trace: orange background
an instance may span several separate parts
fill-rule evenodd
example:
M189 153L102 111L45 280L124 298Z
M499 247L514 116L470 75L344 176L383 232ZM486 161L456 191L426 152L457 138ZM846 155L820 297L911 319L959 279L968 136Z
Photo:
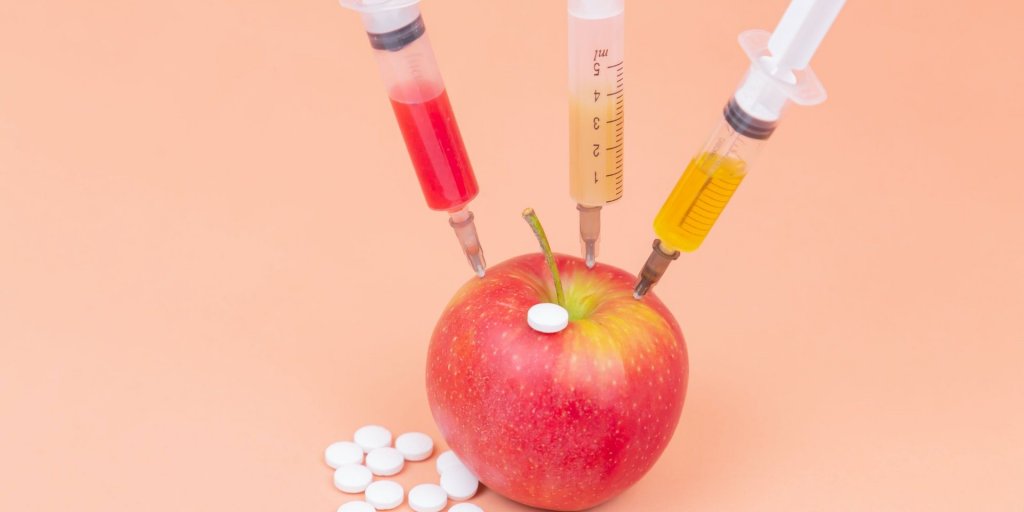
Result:
M357 17L331 1L5 1L0 4L0 488L2 510L333 510L348 498L334 489L321 450L369 421L435 435L422 386L427 339L440 310L469 272L444 217L425 208ZM658 289L687 334L692 366L689 396L674 441L648 477L603 510L1022 510L1024 473L1024 177L1017 157L1024 109L1018 2L850 1L813 63L832 96L822 107L793 109L701 251L679 260ZM483 192L473 206L491 264L537 247L519 212L528 205L539 211L557 250L576 254L576 212L567 192L566 22L563 2L537 0L507 3L427 0L424 13ZM746 66L734 38L744 28L773 28L787 1L631 2L627 12L627 187L625 199L606 211L602 260L636 271L650 250L652 217L691 155L699 147ZM488 491L475 500L489 511L521 509ZM416 465L401 477L407 485L433 478L432 463Z

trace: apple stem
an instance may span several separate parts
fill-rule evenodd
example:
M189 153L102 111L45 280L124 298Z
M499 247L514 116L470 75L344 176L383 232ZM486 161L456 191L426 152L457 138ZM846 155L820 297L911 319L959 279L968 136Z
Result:
M563 307L565 306L565 301L563 289L557 265L547 237L538 217L532 208L528 208L521 213L525 221L529 224L540 244L541 250L544 255L550 271L552 275L555 287L557 304Z

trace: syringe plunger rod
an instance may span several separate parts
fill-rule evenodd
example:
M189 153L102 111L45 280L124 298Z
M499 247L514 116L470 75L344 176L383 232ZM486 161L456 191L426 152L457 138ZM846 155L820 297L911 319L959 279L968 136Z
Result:
M777 121L787 103L792 102L802 105L814 105L826 100L825 90L809 67L810 61L844 4L846 0L793 0L772 34L762 30L751 30L740 34L740 44L751 60L750 68L734 96L738 104L749 114L764 121Z
M624 0L569 0L568 7L570 14L583 18L601 18L615 15L623 11L624 5Z
M844 5L845 0L793 0L776 27L768 43L773 65L780 71L801 70L807 67L812 57Z

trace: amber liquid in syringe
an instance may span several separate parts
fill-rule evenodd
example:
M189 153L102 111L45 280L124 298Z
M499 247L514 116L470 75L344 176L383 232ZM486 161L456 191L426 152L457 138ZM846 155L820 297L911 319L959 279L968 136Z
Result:
M622 13L609 19L574 19L570 27L572 40L575 47L574 58L571 63L570 106L570 190L572 198L579 204L586 207L598 207L615 201L623 197L624 181L624 64L621 46L608 43L618 38L608 36L622 29Z

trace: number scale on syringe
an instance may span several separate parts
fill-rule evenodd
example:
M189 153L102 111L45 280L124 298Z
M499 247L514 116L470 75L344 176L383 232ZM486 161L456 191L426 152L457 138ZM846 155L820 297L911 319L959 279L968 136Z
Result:
M622 14L603 19L574 19L570 29L575 47L570 76L571 113L570 146L570 189L573 199L582 206L597 207L616 201L624 195L624 161L625 87L623 49L615 37L608 36L621 30Z
M575 111L572 116L575 126L571 129L572 138L571 145L574 149L571 160L572 177L571 190L572 197L580 204L587 206L599 206L613 202L621 198L623 194L624 126L624 65L622 61L607 66L598 61L593 64L601 67L594 72L607 73L615 80L610 84L595 84L590 95L577 95L572 104Z

